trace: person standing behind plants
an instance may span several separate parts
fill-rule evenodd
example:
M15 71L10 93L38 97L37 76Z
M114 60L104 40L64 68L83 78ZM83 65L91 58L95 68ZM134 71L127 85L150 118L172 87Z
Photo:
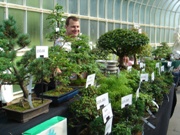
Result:
M69 41L71 38L77 38L79 36L80 32L80 25L79 18L78 18L75 16L69 16L66 20L65 27L66 31L65 36L66 36L68 37L63 38L64 37L60 37L55 41L55 45L60 45L58 46L62 47L67 51L71 51L71 44L70 42L66 42L66 40L68 40L69 37ZM64 39L66 38L67 38L68 39Z

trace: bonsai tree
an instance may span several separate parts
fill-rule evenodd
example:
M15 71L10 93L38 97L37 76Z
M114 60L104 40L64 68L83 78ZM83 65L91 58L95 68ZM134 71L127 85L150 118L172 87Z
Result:
M147 44L149 42L149 38L144 34L140 34L137 32L132 30L120 29L116 29L111 31L110 31L100 36L100 38L98 40L97 47L104 48L102 49L107 50L111 53L116 54L119 58L120 65L118 66L122 67L123 63L123 57L125 56L132 55L136 54L140 47ZM136 64L136 60L135 58L135 62Z
M65 20L63 16L64 12L63 14L63 7L61 5L57 4L56 4L54 9L53 10L48 16L48 17L45 19L49 21L49 24L47 28L51 31L46 35L46 39L47 37L49 41L54 43L55 46L55 43L56 39L60 37L64 37L65 35L65 23L64 19Z
M10 16L9 19L3 21L3 22L0 26L0 49L1 47L0 54L0 77L2 81L2 83L15 84L19 85L23 92L24 96L24 98L27 98L28 96L28 92L27 87L29 76L26 71L26 65L17 66L18 57L17 56L17 52L22 49L26 47L30 44L30 40L28 34L20 34L16 26L16 22L12 16Z
M89 40L87 36L85 35L78 35L80 36L76 39L73 39L71 43L72 43L71 46L72 50L70 51L68 55L69 55L70 62L74 63L75 66L74 67L75 72L73 72L77 74L77 81L83 82L82 81L86 78L88 74L99 73L99 71L97 63L95 62L96 58L96 55L93 53L92 52L88 43Z
M172 54L172 50L166 42L162 42L160 47L159 45L157 48L157 49L152 52L153 54L154 56L155 54L155 58L158 60L161 60L162 58L166 59L170 59L170 54Z

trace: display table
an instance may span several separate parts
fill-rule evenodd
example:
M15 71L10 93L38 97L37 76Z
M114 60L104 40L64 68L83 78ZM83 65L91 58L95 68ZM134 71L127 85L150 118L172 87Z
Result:
M2 110L0 110L0 135L20 135L25 131L47 120L55 116L59 116L66 117L68 120L68 112L67 114L68 105L72 103L75 99L74 99L69 100L69 101L59 105L60 106L51 106L50 105L49 112L34 118L29 121L25 123L19 123L15 121L10 120L9 121L5 115L5 112ZM145 124L144 129L144 135L166 135L167 129L168 129L169 121L170 118L173 113L176 103L176 95L175 86L174 86L170 89L170 93L168 94L168 98L165 96L162 106L160 106L159 112L155 114L156 118L149 118L148 121L153 124L156 128L154 129Z
M144 135L166 135L169 123L169 120L173 114L175 106L176 106L176 92L174 88L175 88L175 85L173 85L170 90L170 93L168 95L169 98L168 99L166 95L164 98L164 100L162 106L160 106L160 108L158 112L158 113L155 114L156 118L151 118L147 119L148 121L156 127L157 128L153 129L146 124L145 123L144 131Z
M19 123L15 121L10 120L9 121L5 115L5 112L2 110L0 110L0 135L20 135L25 131L45 121L53 117L58 116L67 117L67 111L68 105L74 101L74 99L69 100L69 101L59 105L60 106L51 106L50 105L49 112L41 115L32 119L29 121L25 123Z

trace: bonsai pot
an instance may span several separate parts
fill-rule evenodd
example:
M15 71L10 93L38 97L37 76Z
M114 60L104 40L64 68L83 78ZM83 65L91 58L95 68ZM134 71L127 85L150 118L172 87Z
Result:
M52 103L50 104L57 105L61 103L65 102L69 100L79 93L79 89L75 89L71 91L64 94L62 94L58 96L52 96L44 94L41 94L42 97L46 99L51 99L52 101Z
M52 101L48 99L45 99L47 100L43 100L47 102L45 102L41 105L35 108L26 110L24 111L18 111L8 108L7 106L3 107L3 110L5 110L7 118L10 119L14 120L18 122L24 123L37 116L41 115L41 114L49 112L49 105ZM39 98L37 99L35 100L42 100ZM17 102L16 104L18 104Z

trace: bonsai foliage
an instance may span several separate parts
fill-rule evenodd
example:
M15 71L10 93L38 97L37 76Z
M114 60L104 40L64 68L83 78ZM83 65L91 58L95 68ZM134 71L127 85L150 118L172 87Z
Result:
M26 34L20 34L16 26L16 22L13 17L9 17L9 19L3 21L2 25L0 25L0 49L1 47L0 54L0 78L1 78L3 83L14 84L15 84L19 85L22 90L24 94L24 97L27 98L28 96L28 92L26 87L28 83L28 79L29 77L26 71L26 65L23 65L17 66L17 51L22 49L26 47L30 44L29 36Z
M172 50L166 42L162 42L160 47L159 45L157 48L157 49L152 52L156 59L161 60L162 58L166 59L170 59L170 55L172 52Z
M83 77L83 73L90 74L97 73L99 71L96 61L95 63L96 57L96 55L92 53L92 51L88 43L89 40L87 36L85 35L79 35L79 37L78 38L73 40L71 46L72 50L68 53L69 57L71 63L74 63L75 66L73 67L75 71L74 73L76 73L78 77L76 78L78 79L86 79L86 76L85 78Z
M130 54L132 55L137 53L140 47L144 45L148 44L149 40L149 38L144 34L140 34L137 32L132 30L120 29L116 29L112 31L110 31L102 35L98 40L97 47L103 48L104 50L108 50L109 52L117 55L120 59L120 66L124 65L123 64L123 58L124 56L128 56Z
M54 9L53 10L48 16L48 17L45 19L49 21L49 24L48 29L51 31L46 35L46 39L47 37L51 43L53 41L55 45L55 43L56 39L60 37L64 37L65 35L65 23L64 19L65 20L63 16L64 12L63 11L63 7L61 5L57 4L56 4Z
M49 56L48 58L37 58L36 60L35 47L33 48L29 51L25 53L19 64L24 63L27 65L27 72L32 75L33 75L35 83L46 81L44 82L48 83L52 80L50 79L54 79L54 81L57 81L61 83L61 85L66 86L68 85L70 81L69 78L71 74L74 70L74 64L70 62L70 60L67 52L62 48L58 46L51 46L53 47L49 47L49 52L48 50ZM59 69L63 72L61 73L57 73L56 70Z
M70 116L71 116L69 120L69 125L73 127L79 125L84 126L89 130L85 132L87 133L85 134L90 135L89 128L98 122L99 124L103 122L101 117L97 118L99 119L97 122L96 117L102 115L100 110L98 111L96 107L96 97L100 95L100 92L93 86L90 87L81 89L80 88L80 93L81 95L78 100L74 101L70 106L69 108ZM96 128L98 128L97 126ZM104 126L103 127L104 129Z

